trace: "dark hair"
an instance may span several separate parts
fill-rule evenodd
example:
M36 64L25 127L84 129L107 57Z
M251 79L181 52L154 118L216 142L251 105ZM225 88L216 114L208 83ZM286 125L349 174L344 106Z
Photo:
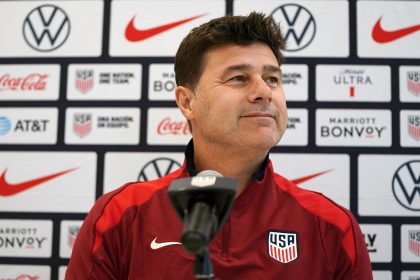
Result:
M273 52L280 66L283 60L282 50L284 50L285 44L279 25L270 16L266 16L261 13L253 12L246 16L226 16L214 19L191 30L181 43L175 57L175 76L177 85L185 86L193 90L197 85L201 76L203 68L205 53L208 50L223 44L232 43L240 45L249 45L258 42L267 44Z

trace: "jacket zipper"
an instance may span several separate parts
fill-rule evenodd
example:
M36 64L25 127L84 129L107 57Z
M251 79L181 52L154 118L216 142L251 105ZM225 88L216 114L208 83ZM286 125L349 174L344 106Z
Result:
M225 223L223 227L223 231L221 249L221 259L224 261L229 261L229 252L230 232L231 222L231 218L229 217Z

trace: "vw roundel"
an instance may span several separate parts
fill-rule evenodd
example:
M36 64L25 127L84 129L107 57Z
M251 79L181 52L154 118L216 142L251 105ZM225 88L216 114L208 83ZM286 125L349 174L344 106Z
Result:
M275 260L281 263L288 263L298 258L298 242L297 233L282 232L274 231L269 231L268 236L267 245L268 255Z

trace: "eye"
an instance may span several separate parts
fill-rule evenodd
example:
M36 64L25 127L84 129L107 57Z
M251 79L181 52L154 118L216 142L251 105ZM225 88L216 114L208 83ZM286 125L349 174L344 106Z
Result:
M239 82L243 82L246 81L246 77L242 75L238 75L236 76L235 76L229 79L229 81Z
M280 83L280 79L278 77L272 76L268 76L270 77L266 77L265 80L268 85L279 85Z

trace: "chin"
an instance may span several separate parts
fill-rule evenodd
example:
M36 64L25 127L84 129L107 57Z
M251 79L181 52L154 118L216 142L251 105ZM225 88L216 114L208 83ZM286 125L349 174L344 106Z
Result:
M280 140L278 137L259 135L252 140L254 149L260 149L263 151L267 151L269 150L277 144Z

